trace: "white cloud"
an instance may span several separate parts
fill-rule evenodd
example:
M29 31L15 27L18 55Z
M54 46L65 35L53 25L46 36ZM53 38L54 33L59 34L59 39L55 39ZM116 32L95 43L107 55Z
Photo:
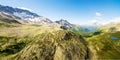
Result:
M79 25L83 25L92 26L99 26L103 25L103 21L94 19L92 20L90 20L85 22Z
M117 18L114 18L108 21L103 21L104 26L105 25L108 24L115 24L120 23L120 17L115 17Z
M101 25L112 24L110 25L115 24L116 24L120 23L120 17L115 17L115 18L107 20L101 19L96 19L90 20L79 24L82 25L88 25L89 26L94 25L103 26Z
M103 15L99 12L96 12L96 16L99 17Z
M31 9L24 7L16 7L20 9L32 11Z
M109 23L120 23L120 17L117 17L109 21Z

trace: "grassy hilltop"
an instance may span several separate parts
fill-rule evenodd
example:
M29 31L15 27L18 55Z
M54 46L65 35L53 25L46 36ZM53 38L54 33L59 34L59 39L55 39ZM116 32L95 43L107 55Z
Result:
M61 28L51 26L37 25L21 24L12 22L14 23L10 24L6 23L1 23L0 28L0 59L5 60L9 59L10 60L69 60L73 59L71 60L77 59L75 60L83 59L85 59L84 60L88 58L88 50L86 44L87 44L84 40L81 35L78 34L71 31L66 31L59 29Z

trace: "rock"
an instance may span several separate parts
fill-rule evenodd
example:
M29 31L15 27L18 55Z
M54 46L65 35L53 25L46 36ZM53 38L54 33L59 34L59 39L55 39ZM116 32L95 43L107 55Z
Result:
M88 51L86 46L86 42L84 40L80 35L70 31L66 31L60 30L61 31L57 31L52 33L47 33L37 36L36 35L36 40L33 41L27 45L26 46L26 47L17 54L14 58L17 60L84 60L88 58L87 55L88 57Z

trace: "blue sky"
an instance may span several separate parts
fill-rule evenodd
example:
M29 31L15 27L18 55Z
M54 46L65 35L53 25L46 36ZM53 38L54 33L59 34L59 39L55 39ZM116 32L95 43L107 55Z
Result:
M30 9L34 12L40 15L48 18L54 21L57 20L64 19L69 21L69 22L77 24L81 24L89 21L96 20L104 21L108 21L117 17L120 17L120 0L0 0L0 4L5 5L11 6L14 7L22 7Z

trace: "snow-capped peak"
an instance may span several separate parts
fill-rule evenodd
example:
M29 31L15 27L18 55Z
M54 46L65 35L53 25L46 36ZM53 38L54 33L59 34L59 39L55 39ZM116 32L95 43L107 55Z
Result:
M9 14L12 15L16 16L22 19L31 18L35 17L39 17L39 15L37 15L37 14L32 12L27 9L23 8L25 9L19 8L15 8L13 7L0 5L0 12L4 12Z
M29 18L25 20L29 20L29 23L34 24L42 24L40 25L45 24L47 25L48 23L48 25L54 22L51 21L51 20L41 16L41 17Z
M30 11L32 12L32 10L28 8L24 7L17 7L17 8Z
M49 24L54 23L52 21L44 17L40 16L35 13L31 12L30 9L26 8L21 7L23 8L20 7L16 8L13 7L0 5L0 12L3 13L3 11L5 15L14 16L18 18L22 21L23 20L29 23L36 24ZM2 14L1 13L1 15L2 15Z

